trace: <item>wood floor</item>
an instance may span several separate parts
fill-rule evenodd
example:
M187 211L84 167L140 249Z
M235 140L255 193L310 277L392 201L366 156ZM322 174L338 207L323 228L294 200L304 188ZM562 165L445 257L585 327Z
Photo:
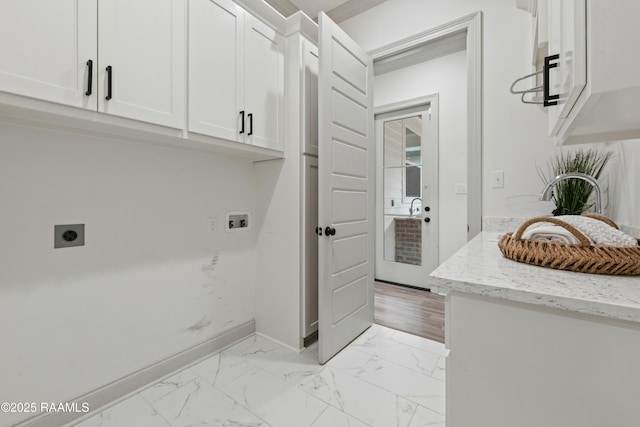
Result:
M410 288L379 282L375 282L374 311L374 322L378 324L440 342L444 343L444 297L422 290Z

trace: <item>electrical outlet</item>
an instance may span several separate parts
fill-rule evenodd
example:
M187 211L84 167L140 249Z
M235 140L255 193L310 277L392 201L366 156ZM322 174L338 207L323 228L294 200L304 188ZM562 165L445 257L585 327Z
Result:
M492 187L493 188L504 188L504 171L492 171L491 179Z
M215 233L216 231L216 219L215 217L212 217L208 218L207 227L208 225L208 232L211 233Z
M54 248L62 248L80 246L84 246L85 242L84 224L73 224L69 225L54 225Z

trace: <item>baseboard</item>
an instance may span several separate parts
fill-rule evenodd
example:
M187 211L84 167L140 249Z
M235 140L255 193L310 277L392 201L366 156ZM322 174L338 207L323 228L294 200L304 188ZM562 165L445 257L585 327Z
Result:
M260 336L277 344L295 352L298 353L302 352L305 348L296 348L285 343L279 340L273 338L268 335L258 332L256 332L256 335Z
M90 413L96 413L111 403L141 388L189 365L201 359L217 352L255 333L255 321L251 320L217 336L133 373L81 396L71 400L70 403L77 402L77 407L82 407L82 403L87 403L91 409ZM20 422L11 427L60 427L80 418L87 418L87 414L81 413L46 413Z

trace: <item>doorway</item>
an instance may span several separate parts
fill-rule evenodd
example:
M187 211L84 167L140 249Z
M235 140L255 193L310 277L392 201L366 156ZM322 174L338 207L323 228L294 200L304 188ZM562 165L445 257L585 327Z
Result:
M377 191L376 222L376 279L420 287L424 287L426 276L438 266L438 229L437 225L438 201L438 140L437 121L438 96L434 95L420 100L415 104L376 115L376 144L377 152L376 187Z

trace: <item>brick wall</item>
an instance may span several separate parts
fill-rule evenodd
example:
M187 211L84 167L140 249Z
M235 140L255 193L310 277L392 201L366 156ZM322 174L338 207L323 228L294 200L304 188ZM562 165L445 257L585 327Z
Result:
M417 265L421 265L421 251L422 247L421 236L422 231L420 218L395 218L395 261L408 264Z

